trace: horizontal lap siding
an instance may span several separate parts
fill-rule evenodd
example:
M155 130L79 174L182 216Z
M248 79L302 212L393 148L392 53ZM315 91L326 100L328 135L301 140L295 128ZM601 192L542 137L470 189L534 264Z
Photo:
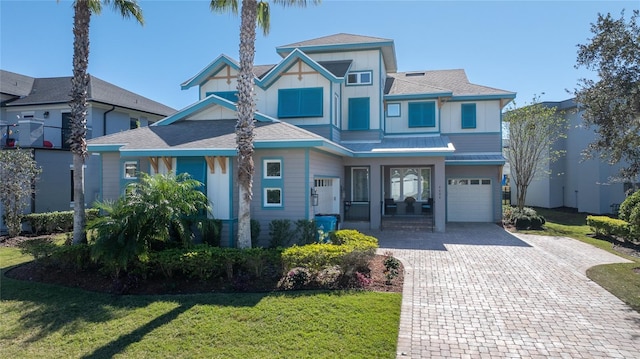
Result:
M463 152L501 152L501 135L497 133L495 134L480 134L466 135L446 134L456 149L456 154Z

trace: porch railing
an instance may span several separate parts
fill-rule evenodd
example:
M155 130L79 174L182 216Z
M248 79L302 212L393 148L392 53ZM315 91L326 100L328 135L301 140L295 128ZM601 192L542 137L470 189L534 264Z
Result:
M345 221L370 221L370 202L360 202L344 201L344 211Z

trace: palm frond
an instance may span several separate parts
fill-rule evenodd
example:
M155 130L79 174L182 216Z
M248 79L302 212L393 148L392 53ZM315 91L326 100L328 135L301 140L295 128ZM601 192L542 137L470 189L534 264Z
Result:
M238 11L238 0L210 0L210 9L212 12L223 13L227 13L231 12L232 14L237 15Z

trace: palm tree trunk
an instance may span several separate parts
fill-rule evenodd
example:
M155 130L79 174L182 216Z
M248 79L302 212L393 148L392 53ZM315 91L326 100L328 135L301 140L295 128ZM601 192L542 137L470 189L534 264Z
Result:
M254 134L254 119L255 105L253 95L253 65L255 49L257 6L257 0L243 0L241 9L240 48L239 46L240 68L237 84L238 94L238 103L237 107L238 121L236 127L236 139L238 150L238 173L239 195L238 218L238 240L237 247L242 248L251 248L250 209L252 194L252 186L254 170L253 154L254 150L253 142Z
M71 110L71 123L70 148L73 155L74 170L73 175L74 207L73 244L86 243L85 226L84 171L85 158L87 154L86 141L86 134L87 96L89 81L87 73L89 54L89 30L91 13L89 7L88 0L76 0L74 4L74 24L73 29L74 39L73 72L70 106Z

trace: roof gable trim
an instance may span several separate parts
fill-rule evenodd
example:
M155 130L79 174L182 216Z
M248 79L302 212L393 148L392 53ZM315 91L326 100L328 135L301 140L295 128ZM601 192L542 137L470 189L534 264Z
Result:
M210 76L211 76L220 70L225 66L229 66L235 70L239 72L239 66L236 61L226 55L223 54L218 57L192 78L186 81L181 84L181 89L184 90L188 89L194 86L202 84Z

